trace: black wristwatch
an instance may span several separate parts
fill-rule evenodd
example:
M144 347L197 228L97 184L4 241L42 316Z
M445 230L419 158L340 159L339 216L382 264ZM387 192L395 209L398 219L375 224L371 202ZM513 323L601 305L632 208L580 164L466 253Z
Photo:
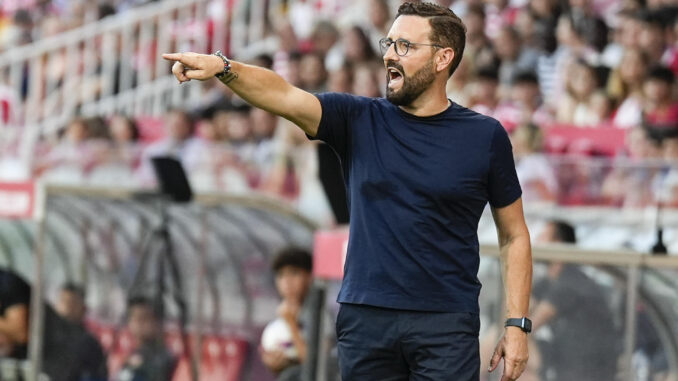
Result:
M521 317L523 318L511 318L507 319L505 323L505 327L512 326L518 327L522 330L527 333L530 333L532 329L532 324L531 320L526 317Z
M221 79L225 77L226 75L230 73L231 69L231 64L229 59L223 55L223 53L219 50L212 54L222 59L224 63L224 69L223 71L216 74L215 75L216 78Z

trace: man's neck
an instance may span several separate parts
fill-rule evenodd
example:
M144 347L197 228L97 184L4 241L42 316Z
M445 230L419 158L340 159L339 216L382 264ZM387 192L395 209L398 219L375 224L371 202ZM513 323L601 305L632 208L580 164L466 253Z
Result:
M410 105L404 106L399 106L401 110L413 115L420 117L426 117L436 115L446 110L451 104L446 95L445 88L436 88L432 87L430 90L423 93L414 101Z

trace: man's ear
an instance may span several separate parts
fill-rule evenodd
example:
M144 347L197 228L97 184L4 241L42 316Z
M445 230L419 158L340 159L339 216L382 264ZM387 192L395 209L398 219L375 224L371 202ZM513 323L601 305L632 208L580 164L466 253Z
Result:
M436 63L436 71L439 72L444 71L448 71L451 64L456 54L451 48L444 48L439 51L438 57Z

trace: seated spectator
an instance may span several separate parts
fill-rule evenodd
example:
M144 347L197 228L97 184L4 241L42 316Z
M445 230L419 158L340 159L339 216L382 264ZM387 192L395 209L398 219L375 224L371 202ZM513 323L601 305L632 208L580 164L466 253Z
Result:
M100 380L104 381L108 379L108 375L106 358L102 347L96 338L89 332L85 326L85 316L87 310L85 300L85 293L83 288L73 283L67 283L60 290L55 308L56 311L61 317L80 328L82 331L80 350L78 356L81 362L80 371L81 379L92 381Z
M116 379L120 381L171 381L177 362L173 355L167 349L163 340L163 324L151 300L143 297L133 297L128 301L127 314L127 326L135 343L135 349L127 358Z
M370 97L378 97L382 96L379 84L379 80L375 71L371 65L363 64L355 67L353 78L352 93L359 96Z
M547 107L543 104L538 81L536 74L532 72L525 72L517 74L512 83L509 96L509 100L500 103L493 116L500 121L505 128L512 130L516 125L532 123L541 126L547 126L553 123L553 118Z
M337 69L330 72L329 74L327 86L329 92L337 92L350 93L352 89L353 83L353 64L346 63Z
M539 54L536 50L528 47L522 48L520 37L516 29L510 26L504 26L493 41L493 45L496 53L500 61L499 70L499 81L502 86L509 87L513 79L519 72L530 71L535 71Z
M353 26L347 30L343 38L343 43L345 58L344 56L345 62L349 62L353 64L372 64L376 61L378 57L363 29L358 26Z
M535 338L544 326L550 327L552 334L550 340L540 340L539 345L542 356L542 375L550 374L554 376L549 378L557 381L588 380L605 380L613 378L617 371L617 363L620 353L622 333L614 327L612 310L607 300L605 289L583 272L580 266L553 261L549 263L546 278L537 282L534 288L534 307L531 314ZM552 221L536 240L543 243L553 243L576 244L575 228L563 221Z
M544 155L541 154L543 143L543 136L541 130L535 124L525 124L516 128L510 136L516 162L516 170L523 192L523 199L525 202L536 201L554 201L557 195L558 185L554 171Z
M656 127L672 128L678 126L678 104L673 95L673 90L675 79L673 72L666 68L659 66L651 69L643 86L644 103L643 108L644 121L650 125Z
M485 68L478 71L476 78L470 87L470 98L468 108L485 115L492 116L499 102L498 94L499 80L497 71L491 68Z
M344 55L340 41L340 33L331 21L320 21L315 26L311 37L311 41L313 45L313 51L325 57L324 61L326 70L330 72L337 70L341 67L344 61Z
M174 156L183 163L185 160L186 153L190 151L191 146L195 144L195 140L193 136L194 130L194 122L192 118L186 111L175 109L168 112L165 118L165 125L166 137L147 146L142 154L141 165L139 169L139 177L142 182L147 183L152 183L155 178L151 163L151 158L159 156Z
M648 58L641 50L637 49L625 51L618 68L612 71L608 80L607 88L608 94L617 102L618 106L612 121L615 126L626 128L634 127L641 123L643 91L643 85L646 75L648 63Z
M121 115L115 115L109 120L108 128L112 143L111 151L109 156L109 160L114 163L119 163L127 165L131 168L136 167L139 163L141 151L140 140L140 131L135 121L129 117Z
M657 199L663 206L672 207L678 207L678 128L675 127L670 129L663 129L662 152L663 159L665 162L664 169L660 174L655 185L657 193Z
M388 0L370 0L369 7L369 23L367 31L368 40L371 42L372 50L377 53L380 49L379 44L379 40L384 37L387 36L390 26L392 20L390 6Z
M323 57L315 53L310 53L302 56L300 64L300 79L302 88L310 92L323 92L326 88L327 72L323 61Z
M565 87L566 92L559 106L556 110L556 122L578 126L596 126L604 120L605 116L598 115L599 111L594 102L594 96L598 87L598 80L595 69L583 61L579 60L572 63L569 69Z
M282 300L277 310L278 320L272 323L279 324L278 322L286 324L289 329L290 339L289 347L294 350L287 350L283 348L268 350L261 346L260 351L261 359L268 369L277 375L277 381L294 381L301 380L301 364L307 359L307 333L303 330L309 326L312 315L312 311L306 302L308 293L312 283L312 257L308 251L294 248L289 248L280 252L273 260L272 269L275 275L275 284ZM267 345L266 337L262 337L264 340L263 345ZM265 330L264 336L268 334Z
M627 135L627 147L630 161L614 168L605 178L602 184L601 195L607 202L617 206L632 207L642 207L653 204L655 196L651 186L659 171L658 166L647 166L648 162L659 160L662 156L661 147L661 136L652 133L647 127L637 127L630 130Z

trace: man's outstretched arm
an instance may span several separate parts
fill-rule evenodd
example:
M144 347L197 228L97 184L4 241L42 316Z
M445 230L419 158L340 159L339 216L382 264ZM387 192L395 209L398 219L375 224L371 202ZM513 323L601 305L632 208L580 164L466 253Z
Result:
M234 61L231 61L231 74L221 80L249 104L285 118L296 124L310 136L316 136L322 113L321 104L315 96L290 84L271 70ZM224 71L224 62L219 56L194 53L172 53L163 55L164 59L175 62L171 70L181 84L192 79L207 80Z

